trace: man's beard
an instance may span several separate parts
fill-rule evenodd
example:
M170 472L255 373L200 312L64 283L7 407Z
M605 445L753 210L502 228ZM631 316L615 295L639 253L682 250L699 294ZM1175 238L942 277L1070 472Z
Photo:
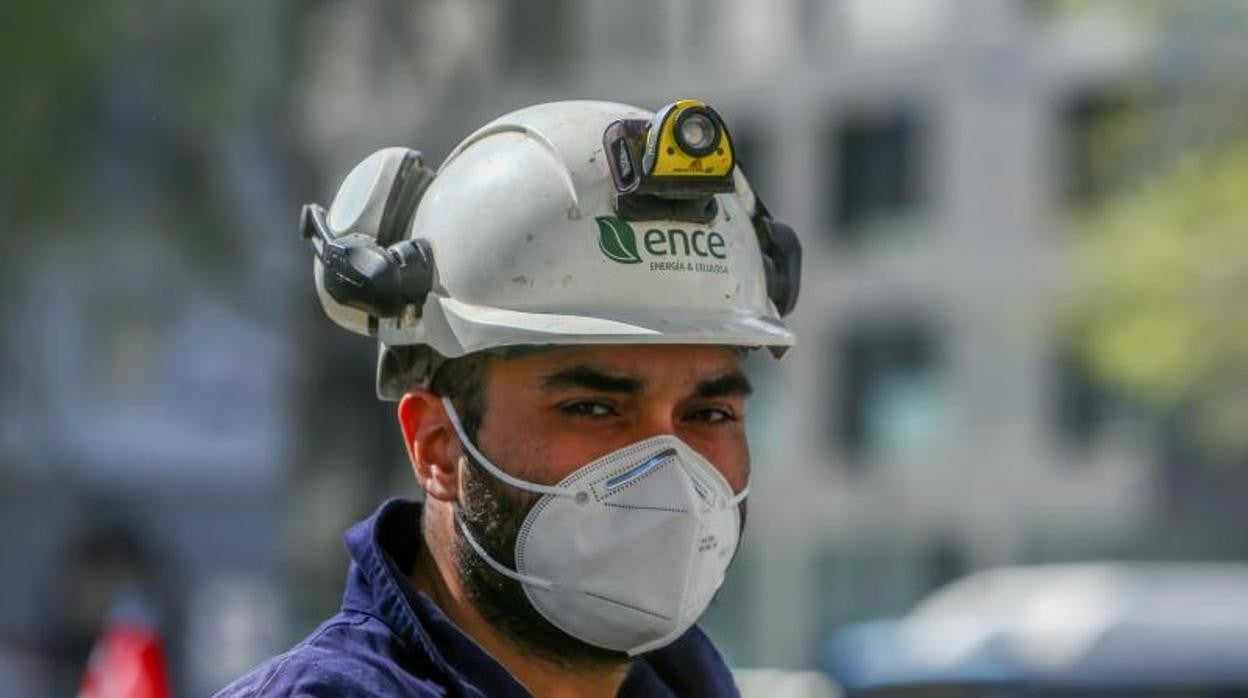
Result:
M575 670L597 670L629 661L626 653L590 645L557 628L538 612L528 598L521 583L500 574L474 552L459 527L455 526L454 559L461 582L471 602L488 623L521 651L531 656ZM518 491L494 480L472 459L466 455L471 466L462 469L464 503L460 508L463 522L488 554L507 567L515 569L515 545L521 526L540 496Z

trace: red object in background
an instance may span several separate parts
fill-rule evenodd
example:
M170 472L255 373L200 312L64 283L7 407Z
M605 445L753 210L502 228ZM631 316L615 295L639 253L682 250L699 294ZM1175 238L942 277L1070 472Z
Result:
M164 652L159 637L151 627L131 620L111 623L106 625L89 658L87 669L77 698L171 698Z

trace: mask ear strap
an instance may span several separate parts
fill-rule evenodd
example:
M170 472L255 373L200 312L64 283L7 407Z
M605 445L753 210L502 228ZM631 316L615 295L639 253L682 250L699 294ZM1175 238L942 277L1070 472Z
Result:
M442 402L457 434L462 444L474 459L478 463L497 479L516 488L534 493L571 498L575 499L576 493L564 487L545 485L530 482L513 476L500 469L481 453L468 437L449 398L441 397Z
M544 590L555 591L561 590L560 586L550 581L530 576L511 569L496 560L489 554L485 550L470 532L467 525L462 516L462 510L456 507L454 513L456 523L463 535L478 557L484 561L499 574L521 583L530 585Z
M716 467L695 451L688 449L688 453L703 464L703 468L707 470L713 477L713 481L719 484L730 495L724 501L723 508L731 508L736 506L748 496L750 489L748 481L740 492L733 494L730 483L714 468ZM682 466L687 475L692 479L694 486L703 497L707 496L708 487L699 475L696 468L683 461Z

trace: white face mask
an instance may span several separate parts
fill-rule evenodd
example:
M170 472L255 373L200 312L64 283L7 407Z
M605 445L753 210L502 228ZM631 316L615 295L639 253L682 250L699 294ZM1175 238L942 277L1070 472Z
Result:
M712 464L674 435L656 436L625 447L586 464L554 486L534 483L509 475L486 458L468 438L449 399L442 399L463 446L492 476L513 487L542 495L525 519L515 544L515 570L493 559L467 529L457 508L456 523L477 555L499 573L521 583L531 604L553 625L588 644L635 655L662 647L678 639L702 614L721 584L738 545L740 527L738 504L748 493L748 486L737 494Z

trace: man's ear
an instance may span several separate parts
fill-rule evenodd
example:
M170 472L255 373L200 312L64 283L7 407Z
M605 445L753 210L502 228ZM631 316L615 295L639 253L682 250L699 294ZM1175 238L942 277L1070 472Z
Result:
M416 389L406 393L400 401L398 408L398 418L416 478L429 497L448 502L456 501L458 495L458 472L457 463L461 452L454 428L439 397L426 389Z

